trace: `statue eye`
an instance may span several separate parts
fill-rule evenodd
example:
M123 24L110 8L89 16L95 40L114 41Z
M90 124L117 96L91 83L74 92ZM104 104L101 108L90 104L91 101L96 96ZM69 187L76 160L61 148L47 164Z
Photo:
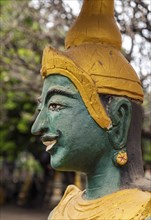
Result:
M64 106L60 104L52 103L49 105L49 110L54 111L59 111L64 108Z

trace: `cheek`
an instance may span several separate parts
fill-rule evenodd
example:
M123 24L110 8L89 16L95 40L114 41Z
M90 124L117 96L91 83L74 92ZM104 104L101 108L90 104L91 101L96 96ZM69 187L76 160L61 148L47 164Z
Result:
M78 112L75 110L74 109L70 110L65 109L59 112L54 113L56 114L51 115L52 124L54 125L56 130L60 130L61 131L66 133L64 134L70 133L73 127L77 128L77 125L78 123L80 127L81 120L79 120L80 112Z
M54 117L52 117L52 124L54 125L55 129L55 130L59 130L61 133L61 137L59 141L61 145L63 145L69 148L76 149L80 151L87 149L88 150L92 148L92 146L96 145L99 149L98 145L102 145L101 143L104 138L104 130L99 127L86 110L82 110L82 109L78 110L75 108L76 109L60 111L59 113L54 114Z

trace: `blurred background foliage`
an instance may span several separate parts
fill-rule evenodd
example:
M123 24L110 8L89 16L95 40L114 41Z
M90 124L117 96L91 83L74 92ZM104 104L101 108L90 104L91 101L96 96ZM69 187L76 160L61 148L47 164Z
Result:
M19 152L23 150L30 150L34 155L38 155L38 151L40 151L39 144L36 139L36 138L31 135L30 130L31 125L34 119L34 112L36 108L36 101L42 87L42 81L39 73L40 70L42 51L45 45L49 43L55 47L59 47L63 46L65 30L71 23L73 19L72 10L68 7L66 7L62 1L1 1L1 77L1 120L0 124L1 128L1 153L6 152L11 160L14 160Z
M21 0L1 0L0 4L1 12L1 35L0 39L1 47L1 59L0 63L1 67L0 84L1 84L0 93L1 102L0 139L0 152L3 157L7 157L7 161L15 161L20 152L24 151L32 153L37 160L41 161L41 157L43 150L42 145L37 138L31 135L30 130L32 124L36 116L35 110L37 105L36 101L41 92L42 86L42 80L40 74L42 52L46 44L51 44L52 46L62 50L64 47L64 40L66 32L74 21L77 15L70 3L76 1L80 6L82 2L77 0ZM150 44L151 28L151 18L150 11L151 5L149 0L139 1L141 0L129 0L123 1L115 0L115 15L121 31L123 39L123 53L136 70L141 80L144 89L145 99L143 106L144 118L142 137L142 142L144 159L147 163L151 162L151 107L151 96L150 89L151 65L149 61L151 58L151 48Z

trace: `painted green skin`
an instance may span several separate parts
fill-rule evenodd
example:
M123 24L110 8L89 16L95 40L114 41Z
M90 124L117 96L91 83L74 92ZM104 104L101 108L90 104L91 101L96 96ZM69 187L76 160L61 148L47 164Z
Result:
M47 76L44 82L43 89L38 108L39 113L32 127L32 133L35 135L40 135L43 141L56 139L56 143L49 152L51 156L51 165L55 170L70 171L80 171L85 173L87 177L86 190L83 196L86 199L95 199L118 190L120 187L120 168L114 165L113 160L113 155L115 151L114 147L114 142L119 145L119 148L126 142L127 135L130 119L130 110L129 113L116 114L116 111L119 111L119 106L123 106L123 103L128 105L130 109L130 105L125 99L121 99L113 101L113 112L118 117L113 117L114 125L118 124L115 129L112 128L108 131L101 128L93 119L90 115L78 91L72 82L68 78L58 74ZM123 129L122 125L127 127L127 128L125 133L119 134L114 134L117 133L116 129ZM127 124L120 125L121 115ZM116 110L116 106L118 106L118 110ZM112 113L112 106L110 110Z

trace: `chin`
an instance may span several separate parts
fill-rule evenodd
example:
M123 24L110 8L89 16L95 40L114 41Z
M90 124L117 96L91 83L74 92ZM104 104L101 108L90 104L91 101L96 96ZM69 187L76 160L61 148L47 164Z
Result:
M62 160L57 158L55 158L52 156L51 155L51 159L50 163L52 168L59 171L66 171L66 166L64 164L63 158Z
M72 171L70 172L74 171L78 171L74 168L72 167L74 166L70 166L69 163L65 164L66 163L62 160L63 161L58 161L53 158L51 158L51 162L50 163L52 168L59 171Z

